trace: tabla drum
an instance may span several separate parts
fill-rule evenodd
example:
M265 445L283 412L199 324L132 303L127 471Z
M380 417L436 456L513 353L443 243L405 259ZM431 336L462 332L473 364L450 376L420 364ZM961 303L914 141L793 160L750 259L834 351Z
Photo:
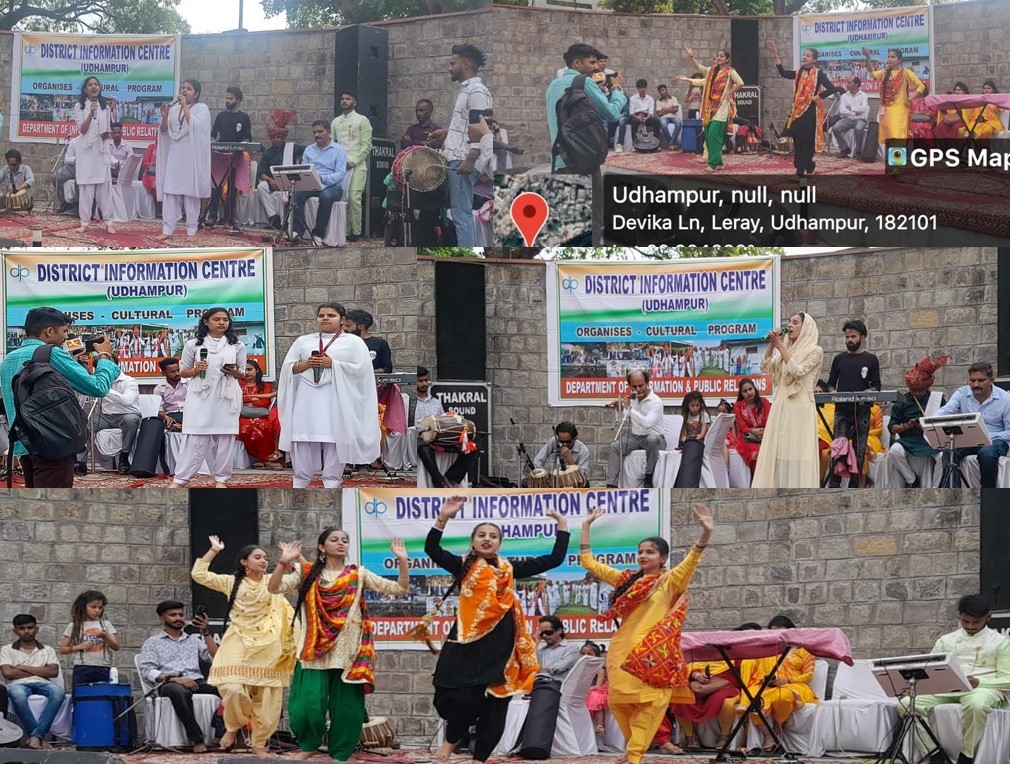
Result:
M772 149L772 153L776 154L787 155L792 154L794 150L793 139L790 137L780 137L775 142Z
M391 170L395 181L401 186L406 186L416 192L429 192L439 187L445 182L448 172L448 163L444 156L439 152L427 146L411 146L399 153L394 159Z
M457 415L447 414L445 415L424 417L421 421L418 430L418 435L424 443L450 450L460 451L461 440L465 433L472 441L476 435L476 427L473 422Z
M585 475L578 465L569 465L553 474L555 488L581 488L587 486L587 481Z
M535 469L531 472L529 484L531 488L551 488L553 481L552 476L546 469L538 468L540 469Z
M31 210L33 205L31 198L28 194L27 190L20 190L13 194L8 195L6 200L7 208L15 212L27 212Z
M360 746L367 749L390 748L395 740L395 727L387 717L374 717L363 725L359 742Z

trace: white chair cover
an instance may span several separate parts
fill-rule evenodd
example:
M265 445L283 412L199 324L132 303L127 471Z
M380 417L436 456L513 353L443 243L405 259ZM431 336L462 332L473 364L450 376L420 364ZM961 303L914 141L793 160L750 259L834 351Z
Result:
M701 488L729 488L728 467L726 463L723 448L728 433L735 420L734 414L722 413L715 417L704 440L704 452L700 484Z
M591 715L586 705L586 696L598 671L605 661L603 657L581 656L561 684L561 703L551 753L551 757L578 756L591 755L597 753L597 742Z
M258 200L256 192L258 184L258 162L253 159L250 163L250 182L248 194L239 195L235 204L235 222L240 225L255 225L266 222L267 217L262 205ZM273 192L279 194L282 192Z
M50 728L47 740L53 739L67 742L71 741L72 721L72 707L71 696L68 692L61 705ZM46 705L46 698L32 695L28 698L29 707L37 719L44 710ZM4 714L5 719L22 726L12 704L8 703L8 709L0 709ZM62 667L60 667L57 677L48 681L55 685L65 689ZM1 675L0 684L8 684Z
M457 452L444 452L442 453L436 453L436 463L440 472L444 475L449 468L453 465L458 457ZM415 462L418 466L417 471L417 488L433 488L427 471L421 463L416 458L416 435L414 439L414 452ZM463 480L460 484L460 487L469 487L469 480L468 476L464 476Z
M103 469L110 470L115 470L115 458L121 453L122 437L120 429L106 429L98 431L95 435L96 457L96 464ZM160 406L160 397L152 394L140 395L138 401L140 405L140 415L142 419L151 416L157 416ZM133 455L131 450L131 460Z
M128 158L121 168L117 179L112 186L113 208L113 221L118 222L128 222L137 218L137 206L135 195L138 190L143 193L147 193L139 183L135 184L139 174L140 165L143 157L134 152Z
M664 415L664 434L666 439L667 449L659 452L653 480L654 487L672 488L682 456L681 452L674 450L678 444L681 428L683 424L683 417L677 413L673 415ZM622 487L640 487L644 484L646 461L646 455L643 448L626 453L620 483ZM630 425L626 422L625 427Z
M144 743L171 749L190 745L185 731L168 698L159 697L155 694L145 700L144 721ZM214 740L212 724L214 715L221 701L218 696L207 694L194 694L193 698L194 714L207 742ZM135 668L141 687L141 691L145 694L153 689L153 685L140 669L140 658L138 654L134 659Z
M820 703L807 704L793 712L783 727L781 738L784 745L789 752L810 756L821 756L824 752L823 743L820 738L817 719ZM821 701L826 693L829 664L826 660L816 659L814 666L814 676L810 686L816 697ZM748 747L752 748L760 746L761 734L753 724L748 726Z
M729 452L728 476L730 488L749 488L752 480L752 476L750 471L743 459L737 451L731 449Z
M975 755L975 762L1005 762L1010 761L1010 710L993 710L988 716L985 729Z
M343 191L341 201L333 203L332 210L327 229L323 237L323 243L330 247L346 246L346 226L347 200L352 173L346 172L341 184ZM306 200L304 211L304 217L307 229L311 230L314 226L318 214L319 200L317 196Z
M520 738L529 709L529 699L521 695L515 695L509 703L504 731L497 746L492 753L497 756L508 756L521 743Z
M977 456L972 455L960 459L961 470L964 475L966 485L961 487L981 488L981 476ZM1010 457L1000 457L997 478L997 488L1010 488ZM942 464L936 468L942 472Z
M886 750L898 721L896 700L885 695L873 674L870 661L856 661L852 667L839 663L833 684L832 699L819 704L815 720L816 734L819 750L830 754L875 753Z

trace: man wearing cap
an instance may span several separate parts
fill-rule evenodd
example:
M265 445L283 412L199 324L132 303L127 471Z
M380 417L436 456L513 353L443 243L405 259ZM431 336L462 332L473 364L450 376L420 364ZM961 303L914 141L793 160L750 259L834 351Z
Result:
M888 451L891 474L890 486L895 487L903 486L913 488L920 487L920 478L925 460L933 460L939 454L926 440L919 421L922 417L931 416L947 401L940 391L932 392L935 372L950 359L949 355L941 355L934 361L927 355L906 372L904 378L908 391L892 408L889 430L893 438Z
M298 112L291 110L275 109L272 113L271 120L267 128L270 145L264 152L259 165L256 196L266 213L268 221L273 228L281 228L281 217L287 197L272 174L272 166L288 166L301 162L304 147L287 140L289 132L287 126Z

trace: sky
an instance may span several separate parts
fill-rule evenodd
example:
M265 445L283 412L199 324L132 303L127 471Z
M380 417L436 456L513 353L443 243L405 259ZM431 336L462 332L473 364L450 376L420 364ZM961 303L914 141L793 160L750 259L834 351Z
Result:
M193 33L215 33L238 28L238 23L240 0L181 0L177 9L181 16L189 22ZM243 0L243 27L250 31L286 28L286 20L283 14L266 20L260 0Z

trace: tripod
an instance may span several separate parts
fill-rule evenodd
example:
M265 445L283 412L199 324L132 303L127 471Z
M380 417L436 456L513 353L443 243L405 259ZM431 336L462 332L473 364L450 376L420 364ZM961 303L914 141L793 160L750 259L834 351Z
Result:
M955 444L957 436L960 432L960 428L954 427L943 429L950 439L945 449L946 454L943 460L943 467L939 487L944 488L960 488L968 483L961 469L959 460L957 456Z
M943 764L951 764L950 758L946 754L935 735L924 718L920 718L916 713L917 684L919 680L927 678L927 672L921 668L913 668L901 671L901 675L909 682L909 704L906 715L904 716L888 750L877 759L875 764L894 764L899 761L908 764L919 760L915 753L915 749L920 733L924 733L933 746L925 753L931 760L937 754L941 755ZM905 755L904 748L908 744L911 758Z

